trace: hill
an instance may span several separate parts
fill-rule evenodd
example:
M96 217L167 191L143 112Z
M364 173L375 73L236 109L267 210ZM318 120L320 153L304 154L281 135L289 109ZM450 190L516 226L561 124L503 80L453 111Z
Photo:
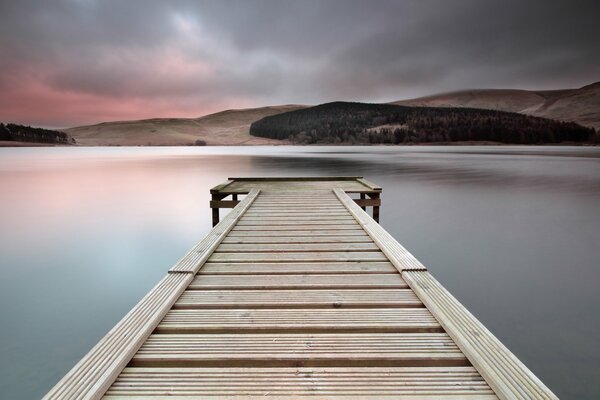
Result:
M264 117L305 107L300 105L284 105L276 106L236 110L228 110L208 115L198 118L161 118L142 120L109 122L86 126L65 129L64 131L75 138L80 145L121 145L125 146L146 145L192 145L199 141L208 145L259 145L282 144L282 141L250 136L249 129L251 123Z
M283 105L239 110L228 110L197 118L160 118L141 120L108 122L94 125L71 128L64 131L73 136L79 144L88 145L191 145L196 144L219 145L258 145L287 144L289 139L276 139L276 134L262 135L258 133L250 136L250 125L265 117L307 108L301 105ZM468 90L394 102L389 105L455 108L472 108L503 111L573 122L600 130L600 82L577 89L554 90L548 91L509 90ZM386 127L380 126L368 128L374 141L375 134L386 129L393 131L399 127L392 124ZM434 119L441 114L431 114Z
M335 102L266 117L253 123L250 128L250 135L275 139L286 139L296 143L351 144L368 143L372 144L393 143L462 142L468 141L491 142L518 144L532 144L574 142L584 142L595 139L595 130L570 122L562 122L510 112L469 108L427 107L414 107L385 104L375 104Z
M59 131L9 123L7 124L0 123L0 144L3 146L19 146L32 144L36 144L55 145L53 144L66 145L75 144L75 141L66 133Z
M577 89L540 91L493 89L468 90L445 93L413 99L397 101L390 104L410 106L445 107L461 107L487 109L515 112L564 121L574 122L600 130L600 81Z

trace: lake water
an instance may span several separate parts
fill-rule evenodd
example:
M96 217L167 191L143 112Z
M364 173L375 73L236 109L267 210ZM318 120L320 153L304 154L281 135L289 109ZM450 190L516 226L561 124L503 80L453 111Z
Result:
M568 147L191 147L187 148L0 148L0 399L34 399L42 396L151 288L182 255L210 229L209 188L233 176L363 175L383 187L381 224L430 269L432 273L562 399L600 399L600 289L600 265L598 258L600 239L600 148Z

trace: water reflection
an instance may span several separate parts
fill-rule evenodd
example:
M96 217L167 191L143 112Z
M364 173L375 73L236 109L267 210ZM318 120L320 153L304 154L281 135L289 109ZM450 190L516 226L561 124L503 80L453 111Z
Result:
M165 271L210 229L209 188L232 176L364 175L384 187L381 223L433 271L440 280L562 398L599 398L600 386L597 379L600 351L595 345L600 319L593 307L599 303L600 296L594 286L600 277L595 249L600 229L600 153L594 148L552 148L510 147L454 148L443 147L287 148L248 147L244 148L62 148L0 149L0 269L0 302L2 322L0 326L0 393L2 398L27 399L40 397L164 275Z

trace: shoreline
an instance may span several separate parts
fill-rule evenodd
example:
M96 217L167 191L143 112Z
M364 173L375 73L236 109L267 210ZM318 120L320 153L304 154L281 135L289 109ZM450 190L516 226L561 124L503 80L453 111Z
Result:
M322 146L345 147L356 147L360 146L377 147L398 147L431 146L465 147L478 146L534 146L538 147L557 146L596 147L600 146L600 143L563 142L557 143L519 144L481 141L463 142L428 142L416 143L394 144L371 144L367 143L347 144L320 143L310 144L295 144L291 143L271 144L208 144L200 146L189 144L172 145L168 144L162 145L145 145L141 144L137 145L103 144L73 144L64 144L44 143L30 142L0 141L0 148L21 147L266 147L270 146L275 147L285 146L308 147Z

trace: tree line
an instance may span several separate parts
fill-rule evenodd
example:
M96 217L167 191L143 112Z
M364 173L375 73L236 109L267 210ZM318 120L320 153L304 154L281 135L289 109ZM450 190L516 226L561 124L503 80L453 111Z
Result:
M492 110L465 108L411 107L386 104L377 104L334 102L266 117L253 123L250 128L250 135L278 139L287 139L300 144L394 144L481 141L511 144L531 144L598 141L597 133L594 129L581 126L575 123L563 122L515 113Z
M15 124L11 123L6 124L0 123L0 141L10 141L31 142L42 143L65 144L75 144L75 139L64 132Z

